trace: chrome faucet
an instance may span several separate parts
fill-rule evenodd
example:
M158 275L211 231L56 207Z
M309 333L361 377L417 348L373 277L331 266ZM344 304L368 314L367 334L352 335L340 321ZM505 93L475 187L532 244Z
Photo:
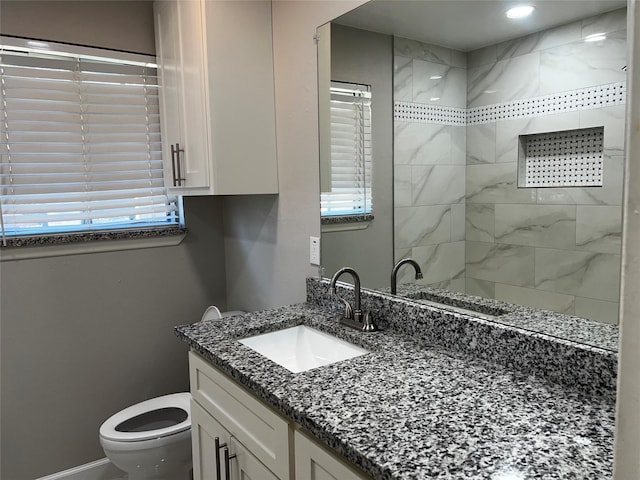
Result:
M340 323L350 327L365 331L374 331L378 329L374 326L369 310L363 314L361 307L361 297L360 280L356 271L349 267L343 267L334 273L329 286L329 294L334 295L344 302L345 306L345 311ZM354 297L355 297L353 309L346 300L336 294L336 283L339 277L345 273L350 273L354 280Z
M423 277L419 264L414 260L410 258L406 258L397 262L392 271L391 276L391 294L397 294L397 274L400 267L405 264L410 264L414 267L415 271L415 280L422 279Z

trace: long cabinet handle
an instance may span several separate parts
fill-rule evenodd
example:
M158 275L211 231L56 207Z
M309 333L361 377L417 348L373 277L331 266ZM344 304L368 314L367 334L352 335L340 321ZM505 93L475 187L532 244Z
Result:
M229 450L225 446L224 451L225 472L225 480L230 480L230 462L229 464L230 459L235 458L238 456L236 454L230 455L229 454Z
M173 182L173 186L182 186L182 182L185 180L182 176L182 171L180 153L184 153L184 149L181 149L179 143L171 144L171 158L172 168Z
M227 444L225 443L220 445L220 441L219 437L215 437L214 439L215 449L216 471L216 480L221 480L220 465L220 449L224 447L228 455L228 449L226 448Z

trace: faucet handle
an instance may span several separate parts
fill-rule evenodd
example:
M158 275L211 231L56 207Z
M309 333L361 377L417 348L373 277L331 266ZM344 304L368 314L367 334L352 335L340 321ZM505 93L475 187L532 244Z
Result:
M349 303L341 297L338 297L344 302L345 306L344 318L351 319L355 318L354 317L353 309Z
M344 313L343 318L348 319L353 319L354 317L353 310L350 304L343 298L335 293L335 289L332 295L334 295L340 300L344 303Z
M367 310L364 314L362 331L366 331L370 332L375 330L376 332L377 328L373 321L371 312Z

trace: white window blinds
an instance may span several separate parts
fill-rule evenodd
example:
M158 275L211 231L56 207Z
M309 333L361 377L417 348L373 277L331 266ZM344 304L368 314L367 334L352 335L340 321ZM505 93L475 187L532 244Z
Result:
M363 214L372 212L371 189L372 151L371 128L371 95L369 86L331 82L330 124L331 144L331 192L321 192L321 212L322 216Z
M158 88L155 65L53 52L44 53L0 45L0 156L0 211L4 235L29 235L45 233L179 225L177 198L168 195L164 186L159 117Z

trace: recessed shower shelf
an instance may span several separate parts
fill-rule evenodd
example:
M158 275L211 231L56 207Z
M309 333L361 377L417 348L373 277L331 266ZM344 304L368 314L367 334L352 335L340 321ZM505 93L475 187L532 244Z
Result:
M524 135L519 136L518 177L518 187L523 188L554 187L600 187L603 183L603 149L604 127L593 127L580 129Z

